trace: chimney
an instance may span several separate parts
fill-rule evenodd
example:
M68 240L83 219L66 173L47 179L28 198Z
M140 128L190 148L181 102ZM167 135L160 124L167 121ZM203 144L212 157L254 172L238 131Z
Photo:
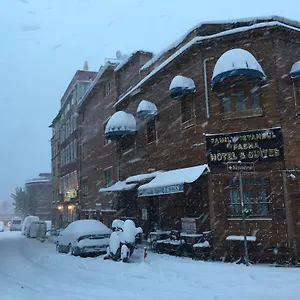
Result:
M83 71L88 71L89 70L88 63L89 62L85 61L83 67Z

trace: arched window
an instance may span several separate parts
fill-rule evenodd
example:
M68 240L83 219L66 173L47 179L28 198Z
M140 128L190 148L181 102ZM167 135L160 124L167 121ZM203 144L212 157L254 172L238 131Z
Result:
M262 105L261 100L261 85L265 83L266 77L262 67L251 53L242 49L233 49L224 53L218 60L213 71L213 74L211 82L211 89L216 92L220 100L220 107L221 113L240 112L248 110L255 110L260 109Z

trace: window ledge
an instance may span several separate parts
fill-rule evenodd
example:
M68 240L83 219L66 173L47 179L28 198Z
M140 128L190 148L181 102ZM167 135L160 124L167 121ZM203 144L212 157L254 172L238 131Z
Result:
M189 120L183 123L182 123L181 127L182 125L182 130L186 130L190 129L190 128L195 126L195 121L196 120L192 119L190 120Z
M242 111L238 111L222 113L221 116L222 120L235 119L250 118L255 117L259 117L263 116L263 110L260 108L256 109L250 109Z

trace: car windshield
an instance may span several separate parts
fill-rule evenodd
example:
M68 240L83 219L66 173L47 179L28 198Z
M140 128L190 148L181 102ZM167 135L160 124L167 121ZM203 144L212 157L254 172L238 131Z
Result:
M13 219L12 224L18 225L19 224L21 224L21 220L14 220Z

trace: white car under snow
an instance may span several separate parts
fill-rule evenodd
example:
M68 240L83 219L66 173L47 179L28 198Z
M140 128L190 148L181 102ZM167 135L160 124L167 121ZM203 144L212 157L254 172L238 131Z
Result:
M79 220L75 221L70 224L59 234L56 245L56 250L59 252L69 253L69 251L72 255L95 254L107 253L105 252L109 244L109 239L111 234L111 230L100 221L88 219L89 220Z
M0 232L3 232L5 227L4 222L2 221L0 221Z

